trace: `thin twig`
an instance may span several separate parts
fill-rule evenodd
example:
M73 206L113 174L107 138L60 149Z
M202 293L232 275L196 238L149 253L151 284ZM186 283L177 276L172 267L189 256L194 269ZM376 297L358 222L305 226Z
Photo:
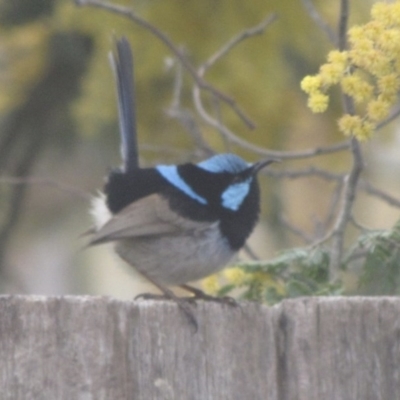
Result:
M353 162L351 170L346 177L344 187L342 193L342 204L333 227L325 236L312 245L316 246L330 239L333 240L331 248L331 263L330 268L331 280L337 279L340 265L342 261L344 238L347 225L351 218L353 205L356 197L357 187L361 173L363 169L363 159L360 145L357 139L353 137L350 142L350 146ZM348 0L341 0L341 6L338 31L338 48L343 51L346 47L346 36L349 12L349 4ZM354 114L354 104L352 100L349 96L343 95L343 109L346 114Z
M174 83L173 96L171 106L172 109L179 108L181 107L181 102L183 83L183 68L181 63L177 62L174 60L172 63L173 66L175 66L175 76Z
M202 105L200 94L200 88L208 90L223 101L230 105L237 114L246 122L248 126L254 127L254 125L249 119L245 117L241 110L237 108L236 104L233 99L217 90L206 82L199 76L197 71L187 59L179 48L161 31L146 21L135 14L128 8L108 3L98 0L74 0L78 6L92 6L104 9L124 16L132 20L136 23L148 30L168 47L171 51L179 60L183 66L192 76L196 83L193 91L193 95L196 108L202 118L211 126L223 133L231 142L256 153L267 157L285 159L297 159L308 158L337 152L347 150L350 146L350 141L347 140L330 146L313 148L295 152L291 152L275 151L262 148L236 136L232 131L220 124L206 112Z
M264 169L261 173L275 178L284 179L296 179L314 176L328 181L342 181L343 177L343 174L337 174L312 166L299 170L286 170Z
M396 198L381 190L372 185L369 181L361 180L359 184L359 188L363 190L367 193L380 199L384 201L390 205L395 207L400 208L400 199Z
M348 0L341 0L340 13L338 28L338 47L340 51L342 51L346 49L347 41L346 39L347 35L347 31L349 15L349 4Z
M243 148L263 156L285 160L292 159L299 159L308 158L341 151L348 150L352 141L348 140L330 146L313 148L294 152L289 152L266 149L245 140L239 137L224 125L221 124L206 111L202 104L200 90L197 86L193 86L193 98L195 107L198 113L206 123L223 134L230 141Z
M202 89L207 90L230 106L245 124L251 129L255 128L255 124L237 104L234 99L216 88L204 80L198 73L196 69L188 60L181 51L171 40L167 35L150 23L137 15L131 9L121 6L98 0L75 0L75 3L79 6L91 6L101 8L106 10L123 16L133 21L150 32L162 42L179 60L192 77L198 86Z
M352 212L352 209L356 196L358 180L363 169L363 161L360 144L356 138L352 138L352 144L353 166L346 180L346 184L344 190L343 203L335 224L332 247L331 266L332 264L332 277L336 278L340 266L343 250L344 236L346 228Z
M332 279L336 279L342 259L344 239L344 234L352 213L352 209L356 196L357 186L363 167L363 159L359 141L354 136L351 140L351 152L353 160L353 164L350 172L346 180L346 184L344 188L343 199L343 203L338 216L336 220L333 232L333 240L331 252L331 268L330 270ZM349 5L348 0L341 0L341 9L339 21L339 49L344 50L346 46L346 36L349 13ZM348 96L343 94L343 107L345 114L354 115L354 101Z
M372 229L365 226L360 223L355 219L354 215L351 215L350 217L350 221L354 227L363 233L372 231Z
M248 243L246 243L243 248L244 251L252 260L257 261L255 260L260 260L260 257L256 256L258 255L256 254Z
M310 244L312 241L312 237L309 235L303 230L293 224L283 215L281 215L280 217L279 215L279 220L281 223L283 225L292 233L297 236L301 238L306 244Z
M325 33L330 41L331 42L335 45L337 45L337 37L335 33L331 28L325 21L315 7L311 0L302 0L303 5L310 16L314 21L319 28Z
M334 221L334 219L337 214L338 207L340 203L341 195L344 183L344 177L343 175L339 181L338 181L335 189L333 192L331 199L329 210L325 219L324 225L327 231L332 225Z
M211 147L207 143L204 139L198 124L191 111L182 108L181 102L183 83L183 68L181 63L177 62L175 65L176 72L175 76L172 102L170 107L166 110L166 114L171 118L176 119L186 130L193 138L196 148L199 149L207 155L212 155L215 153Z
M56 188L58 190L63 191L86 200L90 199L92 196L91 194L85 191L68 184L58 182L57 180L51 178L37 177L22 177L4 176L0 176L0 184L19 185L33 185L48 186Z
M277 14L272 14L265 18L262 22L256 26L245 30L240 33L227 42L225 45L218 50L205 62L199 67L198 71L200 76L203 76L205 72L219 60L223 57L230 51L238 44L242 41L250 37L263 34L269 25L277 19Z
M391 112L389 116L384 120L379 123L376 128L377 131L387 125L398 117L400 116L400 105L397 105Z
M370 253L369 249L361 249L363 250L354 251L347 255L344 261L345 264L347 265L361 258L366 258L369 254Z

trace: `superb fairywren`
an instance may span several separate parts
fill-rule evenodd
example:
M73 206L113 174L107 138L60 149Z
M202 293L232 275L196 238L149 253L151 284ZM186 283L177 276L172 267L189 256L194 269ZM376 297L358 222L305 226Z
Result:
M96 228L89 244L93 245L108 242L115 242L115 250L120 256L168 295L174 297L165 285L178 285L197 294L200 292L185 283L205 277L222 269L244 245L258 220L260 208L259 190L256 175L262 168L274 161L270 159L251 164L232 154L219 154L196 164L189 163L178 165L159 165L153 168L140 168L138 161L133 84L133 64L131 50L126 37L116 42L117 53L109 55L117 83L119 118L123 166L111 172L105 186L105 193L94 201L92 212L96 221Z

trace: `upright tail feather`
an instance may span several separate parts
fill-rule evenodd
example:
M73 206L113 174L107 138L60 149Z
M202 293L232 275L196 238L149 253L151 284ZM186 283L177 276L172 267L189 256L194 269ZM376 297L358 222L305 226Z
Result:
M123 167L125 172L133 171L139 167L137 139L136 119L135 110L134 84L133 71L133 57L129 42L124 36L116 41L116 53L110 52L109 57L110 63L113 70L116 83L118 100L119 123L121 139L121 153L123 161Z

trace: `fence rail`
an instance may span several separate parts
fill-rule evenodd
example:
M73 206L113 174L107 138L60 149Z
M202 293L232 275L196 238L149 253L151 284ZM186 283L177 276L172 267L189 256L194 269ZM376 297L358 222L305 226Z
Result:
M0 296L0 399L5 400L90 400L156 400L259 400L391 400L400 399L400 299L385 297L366 298L362 297L308 298L285 301L274 307L245 303L235 307L213 303L199 303L193 308L200 327L196 334L173 302L138 301L127 302L101 297L76 297Z

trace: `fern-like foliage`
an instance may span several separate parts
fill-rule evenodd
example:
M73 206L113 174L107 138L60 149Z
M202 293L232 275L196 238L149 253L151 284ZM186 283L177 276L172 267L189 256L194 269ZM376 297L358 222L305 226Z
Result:
M237 267L241 269L245 272L245 277L239 285L230 283L221 287L218 295L226 295L231 293L235 289L240 289L239 298L255 301L265 302L269 304L273 304L285 298L289 298L301 296L320 295L328 295L339 294L343 291L340 283L333 284L329 282L329 254L325 249L321 248L310 249L308 248L297 248L284 252L280 255L272 260L251 262L238 264Z
M361 268L362 272L359 282L359 293L373 295L396 295L400 294L400 221L398 221L391 230L370 232L361 235L355 248L353 254L357 252L365 253L364 261Z
M275 258L267 261L262 260L236 264L236 268L241 274L233 274L240 279L227 279L228 283L219 286L218 295L232 295L239 298L273 304L285 298L291 298L300 296L323 295L355 294L372 295L400 295L400 220L389 230L364 231L349 249L342 263L342 270L347 277L350 275L356 278L358 285L356 289L347 287L340 281L331 282L329 273L330 255L328 249L322 246L313 248L309 247L292 249L284 252Z

